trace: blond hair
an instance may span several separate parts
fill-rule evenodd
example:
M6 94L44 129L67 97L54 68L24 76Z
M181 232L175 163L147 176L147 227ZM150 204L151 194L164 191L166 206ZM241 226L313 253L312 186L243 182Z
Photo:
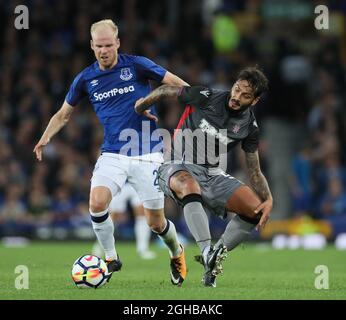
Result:
M90 30L91 38L93 35L93 33L97 30L95 29L99 27L103 27L107 26L111 28L114 32L114 35L116 39L118 36L118 28L116 24L110 19L104 19L102 20L101 20L92 24Z

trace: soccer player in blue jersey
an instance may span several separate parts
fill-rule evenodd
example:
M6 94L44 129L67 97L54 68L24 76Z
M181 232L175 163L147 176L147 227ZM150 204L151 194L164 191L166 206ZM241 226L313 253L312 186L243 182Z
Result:
M104 140L101 150L101 154L96 164L92 175L89 207L93 228L98 239L105 252L106 260L110 274L121 269L122 264L115 249L114 226L108 212L108 208L112 198L118 194L127 180L136 190L145 209L148 224L151 228L164 242L168 248L170 254L171 280L174 285L181 285L185 278L187 273L185 261L184 248L179 242L174 224L164 217L164 196L158 185L157 180L158 167L163 161L160 139L155 139L151 135L156 128L156 122L155 109L147 110L145 116L136 114L134 107L136 100L146 95L151 91L149 80L153 80L166 84L183 86L188 84L175 75L145 57L122 54L118 54L120 43L118 36L118 29L112 20L102 20L91 25L91 46L97 60L77 75L72 83L61 108L51 119L45 131L34 149L37 159L41 162L43 149L55 134L67 124L74 108L83 97L88 97L104 129ZM128 142L128 133L137 133L137 138L132 136ZM148 128L148 132L144 132L143 127Z

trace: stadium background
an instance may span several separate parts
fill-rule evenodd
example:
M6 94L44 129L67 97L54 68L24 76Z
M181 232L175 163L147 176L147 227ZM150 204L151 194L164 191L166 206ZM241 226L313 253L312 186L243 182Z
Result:
M333 242L338 234L346 233L346 126L345 89L346 41L345 25L346 1L307 1L255 0L237 1L207 0L203 1L167 0L135 1L101 1L33 0L29 1L1 1L0 13L0 237L21 236L36 239L93 239L88 210L89 182L103 136L102 130L88 101L84 101L75 110L69 124L46 146L43 163L37 162L32 151L52 115L60 108L73 77L86 66L95 60L89 46L89 30L91 23L104 18L112 18L118 24L121 43L120 52L147 56L178 75L191 84L202 84L221 89L229 89L238 71L244 67L258 64L270 80L270 91L255 108L261 132L260 154L263 171L268 179L274 198L272 220L263 233L254 235L255 240L270 239L276 234L299 235L320 233ZM173 130L182 112L180 105L170 101L159 106L160 126ZM14 7L20 4L28 5L30 15L29 30L15 30L14 25ZM191 239L180 210L171 202L167 201L166 215L175 222L181 235ZM326 4L329 9L329 30L317 30L314 26L314 8L319 4ZM243 154L237 150L229 156L231 174L245 181ZM133 221L129 213L118 227L118 238L133 240ZM211 216L211 227L214 238L222 232L225 222Z

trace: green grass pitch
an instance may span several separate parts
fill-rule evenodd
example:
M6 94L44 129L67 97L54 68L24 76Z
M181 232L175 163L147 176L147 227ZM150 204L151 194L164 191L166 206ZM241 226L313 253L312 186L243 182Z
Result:
M346 252L338 251L331 246L321 251L287 250L273 250L268 246L247 244L231 252L224 264L224 275L218 277L217 288L206 288L201 285L202 267L193 260L193 256L199 253L196 245L190 245L186 247L186 255L189 272L186 280L181 288L172 286L169 279L169 262L168 253L165 249L152 245L153 249L158 253L158 259L147 261L141 260L136 254L134 244L130 243L117 243L117 248L123 262L123 269L118 273L114 274L111 282L99 289L78 289L73 283L70 276L71 266L76 258L91 251L92 243L88 242L34 242L23 248L6 248L0 245L0 300L37 299L70 299L161 300L225 300L248 299L346 299ZM314 269L319 265L324 265L328 267L329 273L329 289L316 289L314 284L317 276ZM29 289L16 290L15 281L19 274L14 273L17 265L26 265L29 270Z

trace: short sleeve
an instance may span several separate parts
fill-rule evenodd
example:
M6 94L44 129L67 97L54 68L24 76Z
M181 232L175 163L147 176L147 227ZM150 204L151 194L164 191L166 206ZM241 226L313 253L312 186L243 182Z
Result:
M253 127L252 131L249 134L246 138L242 140L242 149L247 153L253 153L257 151L258 150L259 140L259 130L257 127Z
M87 93L86 92L84 88L84 81L82 76L82 72L75 77L75 78L71 85L67 94L65 98L66 102L72 106L76 106L81 100L81 99L85 97Z
M196 107L203 108L205 102L209 97L211 95L211 91L207 88L202 86L183 86L178 96L178 101L183 104L192 104Z
M165 75L167 71L166 69L158 65L151 60L145 57L140 56L136 56L135 55L134 60L135 67L137 71L138 72L145 77L156 81L161 82Z

